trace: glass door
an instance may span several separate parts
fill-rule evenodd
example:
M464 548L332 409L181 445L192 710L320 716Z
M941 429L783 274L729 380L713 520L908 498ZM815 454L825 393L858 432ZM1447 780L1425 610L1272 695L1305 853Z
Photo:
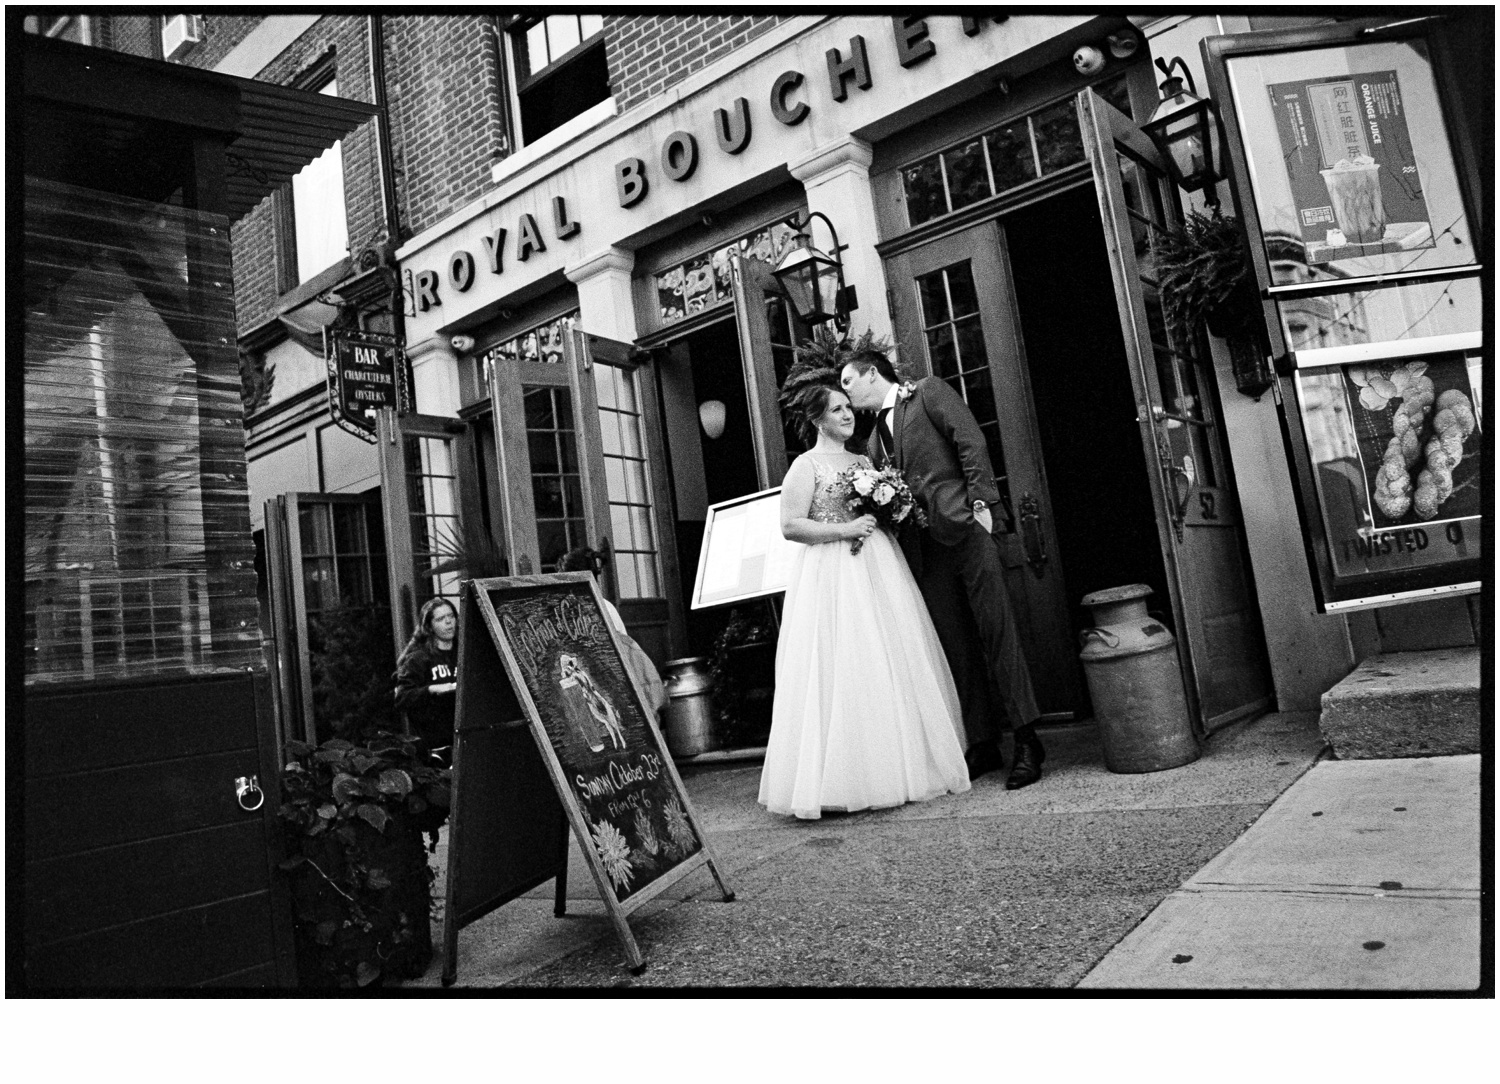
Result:
M1217 411L1217 380L1203 344L1171 333L1164 318L1152 258L1154 237L1180 220L1175 190L1153 145L1129 118L1089 89L1077 98L1085 146L1092 165L1146 455L1155 468L1149 472L1189 704L1203 728L1210 729L1269 706L1271 695L1264 643L1245 558L1240 517Z

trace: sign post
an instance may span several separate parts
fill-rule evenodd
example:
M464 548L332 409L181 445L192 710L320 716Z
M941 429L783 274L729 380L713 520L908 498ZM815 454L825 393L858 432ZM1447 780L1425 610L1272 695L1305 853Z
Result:
M456 931L461 924L566 871L565 855L543 846L522 856L529 866L502 877L484 877L495 891L487 901L466 900L465 880L485 873L487 841L472 831L474 801L509 802L495 793L497 761L480 756L482 731L528 729L553 794L549 802L535 792L527 804L491 820L510 825L529 818L545 836L559 806L572 828L633 970L643 969L644 959L629 928L626 916L693 871L706 864L726 902L734 898L639 687L627 669L592 575L585 572L468 581L463 599L464 654L459 666L453 817L447 892L451 919L445 934L448 953L443 979L449 985L456 974ZM513 744L507 766L514 772L521 750ZM479 636L475 616L481 620L489 639Z

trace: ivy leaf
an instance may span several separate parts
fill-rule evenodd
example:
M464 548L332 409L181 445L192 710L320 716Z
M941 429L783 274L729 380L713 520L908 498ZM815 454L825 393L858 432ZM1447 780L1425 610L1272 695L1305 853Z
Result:
M314 940L321 945L331 945L339 925L337 921L329 919L319 923L314 930Z
M380 969L367 961L360 961L356 970L356 981L359 987L363 987L368 985L380 976Z
M289 740L286 744L286 750L289 755L296 757L302 757L311 754L315 748L311 743L297 740Z
M332 794L336 801L341 802L349 801L361 794L360 782L355 776L341 771L335 777L332 783Z
M350 763L354 771L362 775L380 763L380 758L361 754L355 754L350 757Z
M351 847L355 845L357 838L355 831L352 825L346 824L336 830L334 834L340 841Z
M378 782L379 791L386 794L391 794L404 798L411 793L413 786L412 778L403 770L392 768L381 772Z
M373 889L383 889L391 887L392 883L389 877L383 869L371 869L368 873L367 882L369 887Z
M365 802L357 807L356 814L368 823L381 833L389 820L389 816L384 808Z
M337 750L320 750L314 754L314 759L320 763L331 764L344 764L347 758L344 752Z
M320 805L317 811L319 817L325 820L330 820L334 819L338 811L336 806L332 803L325 803Z
M280 869L287 871L295 869L307 861L306 857L302 855L294 855L294 856L279 863L278 865Z
M322 748L325 750L331 750L350 751L356 747L350 741L340 738L333 738L323 743Z

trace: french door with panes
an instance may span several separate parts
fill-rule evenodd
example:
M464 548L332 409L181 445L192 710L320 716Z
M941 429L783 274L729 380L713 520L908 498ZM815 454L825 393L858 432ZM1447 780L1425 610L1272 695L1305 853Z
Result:
M393 628L397 651L409 640L422 604L439 595L457 601L461 579L465 577L478 541L473 537L481 523L472 426L460 419L416 414L399 415L386 408L377 417L377 435L384 502Z
M1149 472L1189 701L1201 726L1208 730L1266 707L1271 697L1264 643L1244 555L1241 520L1218 416L1215 373L1201 342L1173 333L1165 323L1152 258L1153 237L1179 220L1176 194L1156 149L1128 117L1088 89L1077 96L1084 141L1093 169L1146 456L1154 468Z
M672 657L682 638L674 544L663 532L658 509L668 507L654 373L633 359L634 347L568 329L556 361L531 361L514 357L496 358L489 373L505 547L515 575L555 572L561 558L572 549L589 548L598 556L600 589L617 607L630 633L659 665Z
M731 258L736 320L761 489L780 486L791 459L805 450L795 419L786 417L779 407L779 391L795 360L795 346L811 337L809 327L798 318L775 283L770 264L755 257L735 253Z
M1002 232L992 220L889 258L887 270L901 361L911 376L932 374L945 380L965 400L984 434L1002 500L999 508L1002 560L1038 702L1044 719L1069 719L1082 711L1086 701L1082 673L1076 654L1066 588L1057 555L1057 541Z

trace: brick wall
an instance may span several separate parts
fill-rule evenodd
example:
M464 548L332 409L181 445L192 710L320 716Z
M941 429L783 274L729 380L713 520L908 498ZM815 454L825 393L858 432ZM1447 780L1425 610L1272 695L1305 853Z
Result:
M622 112L642 103L757 37L791 16L765 15L716 15L696 17L666 16L629 16L605 17L606 43L610 87Z
M490 168L500 157L505 124L501 94L497 28L492 16L411 15L385 17L386 72L394 167L401 208L403 239L416 234L477 197L490 186Z
M109 23L108 47L118 51L144 57L160 57L159 20L158 16L134 16L108 15L100 19Z

